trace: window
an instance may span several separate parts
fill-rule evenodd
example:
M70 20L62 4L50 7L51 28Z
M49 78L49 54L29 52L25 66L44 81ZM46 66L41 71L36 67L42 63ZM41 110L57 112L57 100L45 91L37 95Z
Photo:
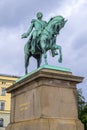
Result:
M0 110L4 110L5 108L5 102L4 101L0 101Z
M0 118L0 127L3 127L3 120L4 122L3 118Z
M3 82L1 83L5 85L6 83L7 82Z
M4 96L6 95L6 88L2 88L1 91L1 95Z

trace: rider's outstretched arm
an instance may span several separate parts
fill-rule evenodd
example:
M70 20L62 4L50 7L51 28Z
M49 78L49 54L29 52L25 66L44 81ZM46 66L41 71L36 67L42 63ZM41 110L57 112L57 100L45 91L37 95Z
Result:
M27 38L29 36L32 31L34 26L33 22L31 22L31 25L26 33L22 34L21 38Z
M33 29L34 25L31 21L31 25L26 33L27 35L28 36L29 36Z

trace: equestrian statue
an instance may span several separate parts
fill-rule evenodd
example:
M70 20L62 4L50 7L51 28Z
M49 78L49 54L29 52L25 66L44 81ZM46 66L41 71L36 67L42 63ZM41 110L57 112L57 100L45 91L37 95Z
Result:
M67 21L68 20L66 20L61 16L57 16L53 17L47 22L43 20L42 21L43 14L40 12L38 12L37 15L37 19L33 19L31 22L31 24L27 32L23 34L21 38L27 38L29 35L29 38L27 42L24 47L25 61L25 74L29 73L28 72L28 70L29 60L32 55L37 61L37 68L41 66L40 65L42 60L42 55L44 56L44 60L45 64L48 64L47 59L47 52L49 49L53 58L55 56L58 55L57 49L58 51L59 49L59 58L58 60L61 64L62 60L62 50L61 46L57 45L56 42L57 35L58 35L60 31L64 26Z

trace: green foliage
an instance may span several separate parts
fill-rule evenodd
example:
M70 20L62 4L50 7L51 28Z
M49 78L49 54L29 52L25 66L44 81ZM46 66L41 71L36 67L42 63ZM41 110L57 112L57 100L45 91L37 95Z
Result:
M85 99L82 95L82 91L83 90L79 89L77 91L77 96L78 110L78 116L80 120L81 120L84 125L85 130L87 130L87 102L86 104Z
M77 91L77 101L78 109L78 113L79 119L81 114L81 113L84 108L85 104L85 99L82 95L82 91L83 90L79 89Z
M80 115L80 118L82 122L83 124L84 122L85 130L87 130L87 104L86 104L83 109Z

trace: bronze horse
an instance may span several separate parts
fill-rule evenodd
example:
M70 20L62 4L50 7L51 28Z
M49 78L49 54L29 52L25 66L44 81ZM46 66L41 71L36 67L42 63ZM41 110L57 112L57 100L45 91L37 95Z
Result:
M41 66L40 65L42 60L42 55L44 56L44 60L45 64L48 64L47 59L47 53L45 53L49 50L51 50L51 53L53 54L54 49L55 50L59 50L59 58L58 60L61 64L62 60L62 55L61 46L57 45L56 42L56 38L59 33L59 32L64 26L66 22L66 20L61 16L58 16L51 18L47 24L47 25L42 31L39 37L36 37L38 38L34 41L36 42L35 45L35 52L33 55L31 51L32 43L32 35L29 40L25 45L24 47L25 59L25 74L29 73L28 72L27 67L28 69L29 61L29 60L32 55L37 61L37 68ZM56 56L54 55L52 55L52 56Z

